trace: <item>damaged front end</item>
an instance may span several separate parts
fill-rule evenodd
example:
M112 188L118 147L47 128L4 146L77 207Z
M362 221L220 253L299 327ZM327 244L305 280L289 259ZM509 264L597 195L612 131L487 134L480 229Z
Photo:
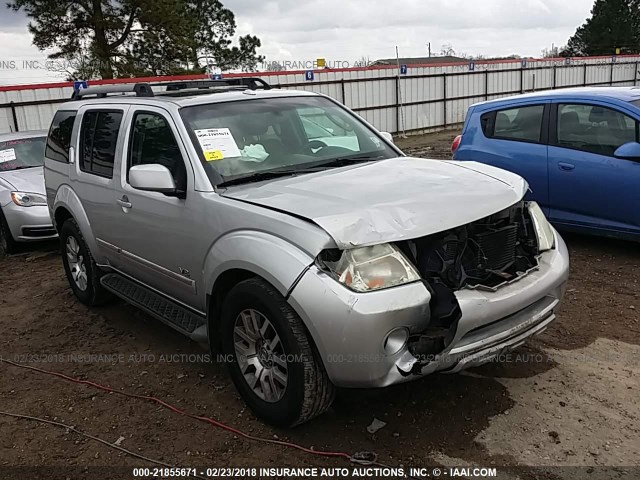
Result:
M428 326L422 329L406 328L407 336L402 347L409 351L414 360L397 367L402 376L421 373L424 366L430 363L449 350L456 336L462 313L456 293L465 290L495 292L503 286L514 282L539 268L539 259L541 251L552 247L553 233L537 204L521 201L513 206L471 223L420 238L348 250L326 250L318 257L316 266L358 294L421 281L430 293Z
M502 286L518 280L540 267L538 260L540 252L536 224L527 202L521 201L509 208L477 221L444 232L413 240L400 242L396 245L416 267L431 294L431 318L427 330L409 338L408 350L425 364L447 349L455 337L458 323L461 317L461 310L454 292L464 289L479 289L494 292Z

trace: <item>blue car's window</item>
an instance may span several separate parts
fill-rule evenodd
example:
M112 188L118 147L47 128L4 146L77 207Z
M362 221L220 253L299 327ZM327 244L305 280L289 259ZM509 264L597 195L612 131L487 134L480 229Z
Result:
M579 104L559 104L557 118L557 134L558 146L586 151L603 155L611 156L618 147L626 143L637 141L637 132L635 120L619 111L595 105Z
M501 139L530 142L540 142L544 110L544 105L534 105L491 112L492 117L492 121L485 122L485 133L488 137Z

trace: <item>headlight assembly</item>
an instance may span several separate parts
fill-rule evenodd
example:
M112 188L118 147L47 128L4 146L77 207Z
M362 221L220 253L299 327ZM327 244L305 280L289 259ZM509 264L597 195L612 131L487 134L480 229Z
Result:
M342 251L336 250L325 251L318 258L318 263L323 270L333 275L340 283L357 292L367 292L387 288L420 280L420 275L398 248L390 244L381 244L373 246L356 248Z
M38 206L47 206L47 200L45 195L35 193L21 192L17 192L13 191L15 192L11 192L11 198L14 203L19 206L27 207Z
M530 215L534 225L538 241L538 248L540 252L552 249L555 245L555 239L552 227L539 206L536 202L530 202L528 206Z

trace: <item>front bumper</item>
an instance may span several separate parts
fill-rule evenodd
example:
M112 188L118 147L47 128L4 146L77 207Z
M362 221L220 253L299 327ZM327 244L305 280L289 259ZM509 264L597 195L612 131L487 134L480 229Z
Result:
M36 241L56 238L57 234L53 225L47 206L20 207L11 202L1 208L5 217L14 240L20 242Z
M407 328L412 336L425 330L429 322L431 295L423 284L416 283L374 292L362 293L352 292L315 267L306 272L291 293L288 301L303 319L316 343L328 374L334 384L341 387L381 387L412 380L437 371L455 372L489 361L504 352L519 346L530 336L541 333L555 318L554 311L564 294L569 271L569 256L565 243L556 231L556 248L540 255L539 268L524 277L493 292L466 289L455 292L462 313L454 338L445 351L430 359L417 358L409 352L407 345L391 356L384 353L384 341L389 332L402 327Z

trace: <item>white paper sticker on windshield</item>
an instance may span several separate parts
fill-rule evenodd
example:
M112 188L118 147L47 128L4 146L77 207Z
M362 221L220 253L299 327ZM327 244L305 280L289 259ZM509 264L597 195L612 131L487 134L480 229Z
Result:
M16 158L15 149L11 148L10 149L0 150L0 163L3 163L15 160Z
M207 129L194 130L203 152L206 161L210 161L221 160L228 157L240 157L241 153L229 129L230 128L213 128Z

